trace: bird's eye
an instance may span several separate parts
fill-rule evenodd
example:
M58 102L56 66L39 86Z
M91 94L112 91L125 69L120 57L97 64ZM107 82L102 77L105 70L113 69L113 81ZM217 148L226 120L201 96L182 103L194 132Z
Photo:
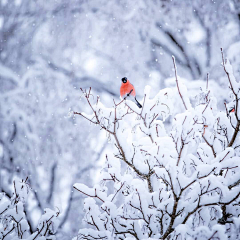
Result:
M122 82L125 83L127 82L127 78L125 76L123 79L122 77Z

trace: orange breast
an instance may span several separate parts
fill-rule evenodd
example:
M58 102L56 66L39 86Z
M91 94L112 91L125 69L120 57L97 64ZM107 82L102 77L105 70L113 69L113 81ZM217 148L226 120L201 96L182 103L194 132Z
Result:
M130 91L131 93L130 95L135 96L136 96L136 93L134 87L129 81L128 79L126 83L122 83L120 90L120 93L121 97L122 97L130 93ZM132 90L134 91L131 92L131 91Z

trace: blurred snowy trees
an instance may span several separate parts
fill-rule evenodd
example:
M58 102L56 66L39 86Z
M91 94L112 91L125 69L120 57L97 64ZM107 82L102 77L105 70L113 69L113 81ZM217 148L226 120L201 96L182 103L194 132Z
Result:
M165 86L173 87L173 83L170 77L174 76L171 55L175 55L179 75L193 80L206 78L206 73L210 71L210 79L209 84L218 89L215 95L219 100L228 98L221 89L226 87L227 78L219 64L220 54L219 50L222 46L233 65L235 76L239 78L240 60L239 56L240 42L240 6L238 0L205 1L201 0L169 1L145 1L114 1L102 0L98 1L66 0L53 1L29 0L0 0L0 190L7 193L7 197L11 197L11 189L13 178L18 175L22 180L29 176L29 182L33 190L26 205L26 214L31 230L36 230L37 224L36 216L40 217L46 207L53 208L57 205L61 211L59 218L61 239L75 235L81 222L81 209L74 206L81 204L78 198L72 191L72 183L77 182L88 183L95 178L93 174L96 163L102 156L106 145L105 135L96 135L95 131L82 119L70 119L66 117L69 110L86 111L86 105L79 102L79 87L92 87L97 94L101 94L101 101L107 104L119 96L120 78L127 75L137 89L137 94L143 97L144 85L152 85L154 95ZM199 81L191 82L186 80L185 84L194 92L201 85ZM71 219L78 222L72 225Z

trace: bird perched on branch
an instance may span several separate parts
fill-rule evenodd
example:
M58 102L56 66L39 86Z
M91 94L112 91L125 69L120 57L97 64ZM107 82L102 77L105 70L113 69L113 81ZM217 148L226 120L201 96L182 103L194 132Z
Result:
M142 105L137 101L136 96L135 88L134 87L126 77L122 78L122 83L120 89L120 94L122 98L126 98L128 97L132 100L134 100L139 108L142 108Z

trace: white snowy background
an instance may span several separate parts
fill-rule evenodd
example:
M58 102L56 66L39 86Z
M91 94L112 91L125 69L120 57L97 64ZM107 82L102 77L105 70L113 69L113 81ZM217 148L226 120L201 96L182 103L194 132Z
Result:
M157 109L155 114L159 114L157 122L162 128L161 136L157 136L150 130L149 135L153 134L153 141L160 145L163 140L166 152L175 150L170 138L177 138L184 119L188 118L188 125L184 131L191 130L191 117L207 114L205 126L193 131L200 138L191 147L190 151L197 165L199 153L204 164L211 162L212 166L206 169L201 164L195 170L190 166L184 166L188 181L183 173L179 175L183 184L189 183L196 178L194 171L203 171L203 175L210 173L216 178L217 172L211 172L212 168L219 170L228 167L234 167L239 156L238 148L227 148L233 132L231 124L237 125L237 119L229 122L225 113L224 101L228 111L236 105L222 61L221 47L227 60L226 70L230 73L237 95L240 76L240 4L238 0L130 0L53 0L49 1L35 0L0 0L0 192L5 192L0 197L0 238L46 239L37 234L37 229L45 229L49 218L52 222L50 233L54 233L58 239L65 240L91 233L93 237L100 237L94 232L87 232L89 220L88 206L96 207L92 210L95 218L103 219L94 202L85 200L85 195L74 189L73 185L92 195L92 187L103 180L102 168L106 168L106 154L117 153L113 140L106 132L80 116L71 116L72 111L83 112L91 116L92 111L80 89L92 88L91 103L95 104L99 95L101 102L96 107L102 109L101 116L107 117L114 107L113 100L120 103L119 92L121 78L126 76L135 86L138 99L142 104L146 93L153 102L146 102L145 110L147 114L154 101L169 105L169 109ZM149 189L124 164L109 158L110 163L115 169L122 168L118 183L109 187L109 192L103 196L105 206L113 209L112 220L117 213L116 208L129 201L128 192L134 199L133 186L142 194ZM206 216L210 214L213 217L201 222L202 216L198 216L200 229L196 230L197 226L187 226L180 228L175 221L176 230L170 238L189 239L196 234L202 234L208 238L224 239L227 235L227 229L214 225L217 217L221 219L221 209L214 209L215 215L204 210ZM145 138L141 140L135 128L141 118L132 114L121 128L129 134L122 135L122 144L127 148L124 143L147 146L145 151L156 154ZM206 138L211 139L216 128L215 121L221 117L224 128L229 129L227 138L216 136L222 141L216 145L216 157L212 156L211 147L202 146L202 133L206 127ZM238 180L235 175L239 172L235 169L226 181L221 179L215 184L221 189L225 189L223 196L233 197L239 189L230 194L225 188ZM186 113L177 90L172 55L175 56L182 91L189 111ZM157 233L158 226L148 228L142 222L137 232L139 239L148 239L150 230ZM23 217L22 228L27 232L21 235L16 230L6 235L15 222L8 216L14 216L20 221ZM125 196L116 198L116 206L112 206L109 202L124 181L130 185L124 186ZM110 227L100 232L102 239L107 235L111 239L113 229ZM229 150L229 166L218 164L224 157ZM147 174L146 165L136 164L136 168ZM161 95L166 87L171 101L169 102ZM172 201L170 196L169 204L163 203L157 208L166 210L165 206L171 207ZM126 109L120 104L119 117L125 114ZM238 217L230 220L239 228ZM161 177L162 170L154 169L156 175ZM196 198L187 203L193 208ZM185 150L186 159L190 159L189 150ZM148 205L151 197L146 197L144 204ZM207 72L209 74L208 87L206 91ZM133 149L126 150L131 158ZM162 160L168 170L172 167ZM24 203L24 212L20 213L16 208L22 209ZM99 191L103 191L104 186L100 184ZM8 205L9 211L2 213ZM230 70L229 60L234 69ZM158 191L159 187L154 186L154 191ZM150 214L149 209L145 209L146 214ZM232 200L220 199L220 202ZM101 126L107 123L101 121ZM149 160L154 168L154 162ZM79 229L85 229L79 234ZM14 189L14 182L18 189ZM205 199L205 203L212 201Z

